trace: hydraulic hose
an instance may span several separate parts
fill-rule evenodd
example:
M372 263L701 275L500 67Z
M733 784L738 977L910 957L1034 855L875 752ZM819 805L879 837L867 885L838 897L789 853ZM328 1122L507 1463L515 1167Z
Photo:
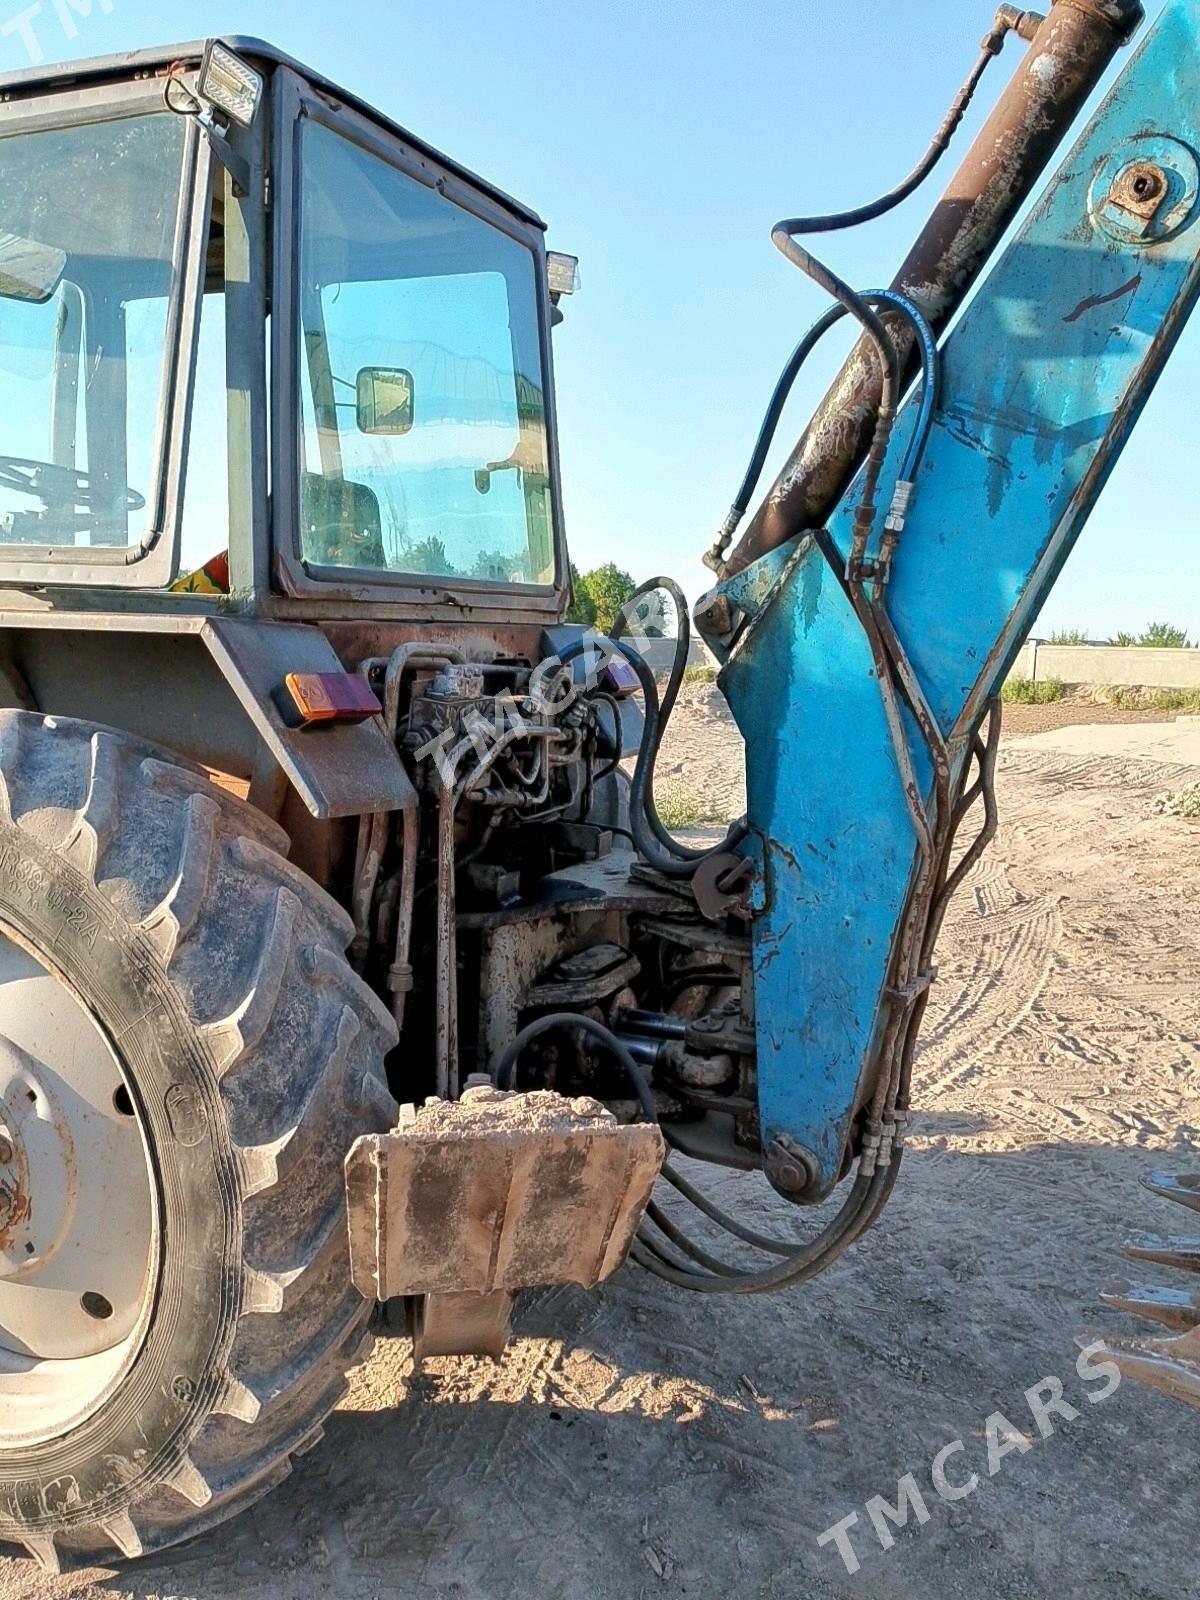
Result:
M938 335L946 330L1102 76L1145 14L1139 0L1056 0L1047 19L1002 5L984 49L992 51L1008 32L1032 44L894 280L896 288L917 298ZM851 353L734 549L723 558L719 570L727 578L803 532L823 527L865 458L882 385L872 345L865 340ZM821 217L792 218L813 234L885 213L930 168L928 156L898 190L866 206ZM900 341L904 374L911 372L912 341ZM979 80L978 66L964 88Z
M781 250L838 301L796 347L777 385L758 435L750 464L724 531L726 543L741 519L760 478L784 407L801 369L823 335L847 314L857 319L877 351L883 374L883 395L855 524L849 572L858 573L875 518L875 495L886 457L900 387L900 363L894 342L875 307L887 307L909 321L921 353L923 384L917 419L901 470L900 488L888 519L884 549L890 559L929 438L939 396L939 360L933 331L913 301L890 290L858 294L790 237L791 224L781 224L774 237ZM729 1265L690 1238L655 1201L650 1202L630 1256L653 1274L677 1286L708 1294L762 1294L802 1283L827 1267L868 1228L886 1204L898 1175L903 1149L897 1145L886 1162L861 1171L836 1218L809 1243L795 1246L745 1227L667 1166L663 1174L682 1196L735 1239L779 1258L774 1266L748 1272ZM674 581L660 577L640 586L623 609L612 634L615 645L636 672L645 700L646 725L631 787L631 824L635 844L645 860L664 876L689 878L703 859L737 845L748 831L744 822L734 827L716 851L690 852L663 827L654 803L653 776L662 738L682 685L690 644L690 621L685 599ZM500 1062L496 1079L502 1088L511 1082L520 1054L532 1040L558 1028L574 1027L592 1035L617 1059L634 1087L647 1120L658 1122L651 1086L626 1044L593 1018L559 1013L538 1020L520 1033ZM678 613L678 629L672 666L662 698L647 661L622 638L633 605L655 590L670 594ZM587 647L582 640L560 657L564 667Z
M622 641L616 641L617 647L633 667L640 680L646 704L646 726L631 785L631 826L639 852L650 865L664 876L674 878L692 878L702 861L733 849L749 832L744 820L734 824L719 845L683 860L678 853L668 854L660 848L651 817L656 815L653 810L652 779L654 766L664 730L653 673L641 655ZM672 841L678 851L684 848Z
M569 1028L590 1034L619 1062L634 1089L646 1121L657 1125L658 1118L657 1108L647 1079L623 1042L607 1027L595 1019L581 1013L553 1013L535 1020L519 1033L502 1056L496 1071L497 1086L502 1089L511 1088L520 1056L529 1045L547 1033Z
M815 1239L794 1249L736 1226L732 1230L760 1248L785 1256L778 1266L759 1272L744 1272L723 1263L692 1242L653 1201L646 1215L665 1237L686 1253L683 1259L647 1236L644 1224L631 1248L631 1256L656 1275L682 1287L709 1293L759 1293L796 1284L822 1270L859 1236L884 1206L894 1184L899 1163L899 1151L888 1167L859 1178L835 1220ZM498 1088L511 1088L523 1050L539 1038L558 1029L574 1029L591 1035L618 1061L634 1089L646 1121L657 1124L658 1114L649 1082L620 1039L601 1022L578 1013L554 1013L535 1020L518 1034L499 1061L496 1074ZM690 1200L697 1194L678 1174L669 1171L664 1175ZM700 1207L725 1226L724 1214L710 1202ZM698 1273L686 1257L708 1269Z
M619 644L625 634L631 614L639 601L648 595L660 592L668 594L674 603L677 617L677 631L671 671L657 710L656 734L651 755L645 807L646 817L656 837L666 850L682 860L698 860L706 853L685 847L670 834L659 818L653 797L653 775L661 740L672 713L685 676L691 640L691 628L689 608L681 589L671 578L658 576L641 584L617 614L612 633L613 641Z
M676 878L691 878L700 863L713 855L730 850L746 836L745 823L736 823L718 846L699 852L689 852L664 829L653 807L652 775L665 724L656 682L652 671L642 655L624 640L617 638L613 643L636 673L643 693L646 723L631 785L630 824L636 849L650 865L665 876ZM591 647L580 639L561 652L559 660L565 667ZM668 694L677 678L682 682L682 672L673 671L668 686ZM670 844L669 848L661 845L654 821Z
M827 311L800 340L782 371L754 445L750 462L719 537L718 546L722 550L744 519L760 481L784 411L800 373L823 336L848 315L846 307L838 303ZM902 481L914 483L929 440L941 388L941 368L934 332L926 319L912 300L892 290L876 290L862 293L859 298L870 305L890 307L907 317L915 333L921 353L923 376L921 403L917 424L901 472Z
M889 1199L899 1172L900 1152L896 1151L887 1167L857 1178L850 1195L832 1222L819 1234L778 1266L757 1272L739 1272L723 1264L723 1272L701 1273L647 1237L643 1227L631 1247L631 1256L652 1273L680 1287L711 1294L762 1294L797 1285L822 1272L870 1226Z
M893 1019L891 1034L906 1036L882 1054L891 1063L874 1098L858 1176L836 1217L816 1238L798 1248L745 1227L668 1167L663 1174L690 1203L741 1242L783 1259L757 1272L738 1271L693 1240L653 1201L631 1250L634 1260L668 1282L706 1294L759 1293L801 1283L829 1265L876 1219L896 1184L903 1153L902 1130L907 1115L913 1042L924 1000L929 953L948 891L962 876L947 873L954 829L981 792L987 800L994 757L994 731L986 750L977 744L982 777L948 816L939 732L886 609L887 580L939 404L940 366L933 327L909 296L889 290L860 295L796 241L799 234L831 232L873 220L898 206L925 181L949 146L986 70L1011 31L1031 41L1045 19L1007 4L1001 7L976 64L919 165L895 190L865 206L829 216L787 219L772 232L777 248L838 302L798 344L777 384L741 486L708 562L723 574L725 549L749 507L797 376L822 336L848 313L858 321L880 370L874 379L880 400L874 419L861 429L866 460L846 574L847 583L872 647L897 754L929 865L931 888L943 890L927 921L926 939L901 953L896 970L913 995ZM876 514L875 500L893 430L909 349L893 337L897 315L908 322L924 371L921 397L877 558L866 558ZM652 768L662 731L679 690L673 672L659 713L651 676L627 652L647 695L647 734L634 779L634 830L644 855L658 865L641 835L648 826L668 849L679 847L654 827ZM907 704L932 752L938 777L937 827L928 824L900 717L902 702ZM988 823L967 857L973 861L994 829L994 805L988 800ZM915 916L907 933L910 944L918 936ZM889 310L892 329L879 315Z
M779 250L837 302L799 342L777 383L757 438L749 467L708 562L719 567L725 548L744 515L760 479L786 402L804 365L822 336L847 314L856 318L877 358L881 374L881 393L855 518L847 575L853 594L861 598L864 576L875 576L877 592L883 588L929 439L939 399L940 369L936 340L927 319L909 297L890 290L859 294L795 240L795 235L849 226L889 211L924 180L946 148L995 49L986 42L984 55L923 162L898 190L867 207L835 217L788 220L777 225L772 237ZM880 1140L877 1136L847 1199L830 1225L806 1245L795 1248L743 1226L671 1171L665 1174L686 1199L737 1239L782 1258L773 1266L749 1273L735 1269L694 1242L653 1202L631 1251L634 1259L658 1276L681 1287L708 1294L762 1293L799 1284L823 1270L868 1228L887 1202L897 1179L903 1151L897 1142L882 1163L878 1158ZM911 326L920 355L923 378L918 413L886 524L879 561L871 564L865 559L876 516L875 500L895 421L902 380L901 355L878 310L885 308L903 317ZM877 662L888 707L899 716L893 673L912 691L903 671L883 656L883 639L877 639ZM872 1107L881 1127L896 1115L895 1074L889 1073L881 1087L888 1096L883 1107ZM1001 14L996 27L1000 41L1013 24ZM864 604L864 626L877 620ZM665 1244L647 1232L656 1227Z
M961 125L990 63L1001 53L1006 36L1013 31L1029 42L1045 18L1036 13L1019 11L1010 4L999 9L991 30L982 43L979 58L956 97L921 161L899 185L876 200L844 212L794 219L779 225L790 233L803 235L844 230L873 221L889 213L914 194L930 176L948 150Z

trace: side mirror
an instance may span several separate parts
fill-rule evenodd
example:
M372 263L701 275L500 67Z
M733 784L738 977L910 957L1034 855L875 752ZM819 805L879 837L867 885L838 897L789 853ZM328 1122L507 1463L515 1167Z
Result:
M65 251L11 234L0 233L0 297L35 304L45 304L52 298L59 286L66 270L67 256Z
M414 424L414 378L407 369L363 368L357 376L357 424L359 431L367 435L400 436L410 431Z

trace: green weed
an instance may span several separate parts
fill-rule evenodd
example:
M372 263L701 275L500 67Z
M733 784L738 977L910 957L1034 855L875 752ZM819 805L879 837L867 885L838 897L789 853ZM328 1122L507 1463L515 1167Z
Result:
M1002 699L1006 704L1043 705L1054 703L1063 699L1065 691L1063 682L1057 679L1033 680L1021 678L1011 678L1005 684L1002 691Z

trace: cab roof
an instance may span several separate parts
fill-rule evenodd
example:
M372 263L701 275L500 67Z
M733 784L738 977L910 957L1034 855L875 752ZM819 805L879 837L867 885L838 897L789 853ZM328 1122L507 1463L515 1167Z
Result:
M196 41L60 64L50 63L0 75L0 103L41 90L58 90L94 82L115 81L165 70L177 62L201 62L208 41ZM544 229L546 225L537 213L415 135L359 97L264 40L245 36L221 36L219 42L269 72L280 66L291 69L319 89L368 118L488 194L522 220Z

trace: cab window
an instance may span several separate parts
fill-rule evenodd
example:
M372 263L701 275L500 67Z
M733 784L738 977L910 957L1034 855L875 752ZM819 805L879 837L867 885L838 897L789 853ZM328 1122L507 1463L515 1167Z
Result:
M301 547L304 560L313 566L539 585L556 581L536 258L530 250L442 195L312 121L303 130L298 350L301 405L300 469Z

